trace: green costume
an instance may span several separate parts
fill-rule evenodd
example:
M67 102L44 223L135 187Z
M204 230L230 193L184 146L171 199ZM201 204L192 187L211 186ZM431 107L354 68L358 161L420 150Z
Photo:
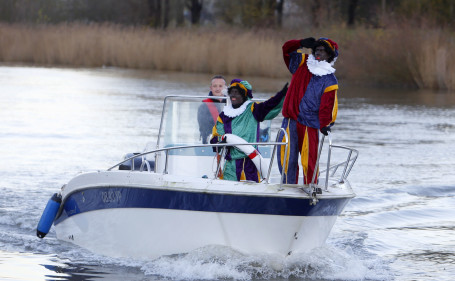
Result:
M245 81L235 79L231 82L230 89L236 87L241 90L248 99L238 108L233 108L231 104L227 105L218 117L213 133L213 137L210 143L216 143L221 142L223 134L233 134L238 136L249 142L259 142L260 130L259 122L266 120L270 120L276 117L280 112L282 108L287 87L284 88L274 96L266 101L262 102L253 102L249 99L252 98L251 91L251 86ZM241 151L236 148L229 148L225 157L225 165L223 171L223 179L236 181L243 180L250 180L258 182L259 180L258 170L252 161Z

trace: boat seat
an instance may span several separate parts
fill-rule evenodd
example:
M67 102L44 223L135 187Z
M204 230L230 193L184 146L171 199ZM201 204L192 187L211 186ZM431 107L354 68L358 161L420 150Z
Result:
M134 160L134 170L140 170L142 163L142 157L138 157L124 163L120 165L119 166L119 170L132 170L132 160ZM155 167L155 161L148 160L144 160L147 161L150 167L150 171L153 171ZM124 160L139 154L141 153L127 153L123 158ZM143 170L146 171L148 170L147 166L144 166Z

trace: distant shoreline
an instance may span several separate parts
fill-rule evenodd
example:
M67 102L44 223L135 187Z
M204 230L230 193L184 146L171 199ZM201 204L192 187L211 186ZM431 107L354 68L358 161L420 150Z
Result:
M30 65L69 67L92 67L111 66L123 68L215 74L222 74L228 76L251 76L289 79L290 75L283 62L281 48L282 44L289 39L299 39L304 36L326 36L334 39L340 45L340 56L335 65L337 78L358 83L396 87L409 87L455 91L455 55L451 50L455 49L455 39L439 30L405 27L399 27L392 29L372 29L360 28L354 29L336 28L314 31L307 31L305 35L296 35L296 31L274 30L257 30L190 28L159 30L143 27L132 27L108 24L72 24L42 25L0 24L0 63Z

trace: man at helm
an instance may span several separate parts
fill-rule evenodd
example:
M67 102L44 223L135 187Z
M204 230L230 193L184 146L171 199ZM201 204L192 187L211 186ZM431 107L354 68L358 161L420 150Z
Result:
M287 85L273 97L263 102L252 102L252 87L247 81L238 79L232 80L228 89L228 103L218 117L216 124L213 129L211 143L218 143L227 141L224 137L225 134L232 134L237 136L248 142L259 142L259 131L260 129L259 122L272 119L280 113L287 90ZM256 166L248 156L238 148L233 147L229 147L226 154L222 177L223 179L236 181L247 180L258 182L261 177Z
M210 91L208 95L211 98L204 99L198 109L197 118L199 126L200 137L203 144L207 144L209 137L212 132L212 129L216 122L218 116L225 104L224 100L220 99L216 99L215 97L224 97L226 90L226 82L224 77L220 75L216 75L212 77L210 87Z

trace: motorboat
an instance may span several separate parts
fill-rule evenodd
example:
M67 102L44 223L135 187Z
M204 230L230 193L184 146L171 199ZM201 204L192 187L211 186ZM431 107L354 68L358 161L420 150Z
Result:
M249 143L202 144L196 118L198 108L206 97L194 96L166 96L164 100L156 146L148 144L143 152L127 154L121 161L105 170L83 173L73 178L52 196L44 210L37 228L37 235L43 239L53 224L57 239L73 243L96 253L113 257L128 257L144 259L154 259L161 256L186 253L208 245L219 245L229 247L245 254L256 254L265 253L285 256L307 252L324 244L337 218L355 194L347 178L358 156L358 150L333 144L329 135L329 145L323 151L324 137L320 142L318 161L320 168L317 182L309 185L297 184L284 184L274 161L277 149L287 149L288 141L274 141L270 121L261 123L261 142ZM229 181L218 178L223 165L223 156L226 145L237 148L254 147L260 153L262 162L267 162L267 168L262 171L262 179L259 183L248 181Z

